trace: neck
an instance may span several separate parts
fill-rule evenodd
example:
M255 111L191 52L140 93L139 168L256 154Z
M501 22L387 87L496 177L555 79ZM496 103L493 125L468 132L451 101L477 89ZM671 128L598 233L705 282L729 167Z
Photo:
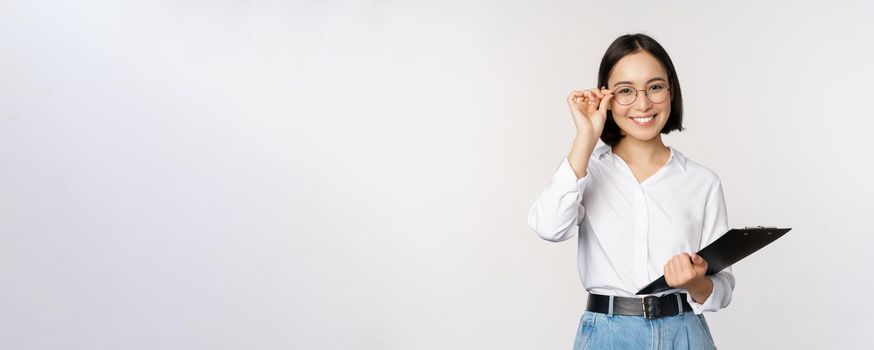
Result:
M612 151L621 157L628 163L633 164L642 164L663 163L666 154L669 155L670 151L664 144L659 133L659 135L650 140L641 140L628 136L623 137L617 145L613 146Z

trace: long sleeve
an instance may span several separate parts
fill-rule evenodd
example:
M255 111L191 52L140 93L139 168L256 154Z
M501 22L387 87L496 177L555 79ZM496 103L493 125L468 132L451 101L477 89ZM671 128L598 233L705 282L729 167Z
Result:
M589 174L582 178L578 179L566 156L565 156L546 187L530 208L528 215L528 224L542 239L553 242L560 242L575 237L577 227L586 212L581 203Z
M721 181L717 181L709 193L704 211L704 218L702 230L702 240L699 249L705 247L728 231L727 211ZM692 307L695 314L700 314L706 311L715 312L728 306L732 299L732 295L735 284L735 279L731 266L711 276L706 276L713 281L713 290L710 296L702 303L697 303L692 299L691 294L687 294L687 300Z

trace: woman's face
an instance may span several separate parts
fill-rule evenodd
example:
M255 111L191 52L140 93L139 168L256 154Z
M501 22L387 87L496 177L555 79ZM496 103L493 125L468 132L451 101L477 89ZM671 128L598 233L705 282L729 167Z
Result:
M624 135L640 140L647 141L657 137L667 121L671 111L671 105L670 90L666 99L655 104L646 96L645 91L638 91L633 103L626 106L618 103L616 92L625 88L640 90L645 90L657 84L665 88L670 86L666 72L658 60L647 51L640 51L621 58L613 68L608 80L608 89L614 92L614 97L610 104L614 121L622 131Z

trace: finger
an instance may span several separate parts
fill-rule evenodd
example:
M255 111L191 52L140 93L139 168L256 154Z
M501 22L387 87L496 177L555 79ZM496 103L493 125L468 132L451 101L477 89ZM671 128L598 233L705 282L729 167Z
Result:
M670 280L670 286L674 287L678 284L676 283L677 273L676 266L673 264L669 264L666 266L665 273L666 281Z
M691 277L689 276L693 275L693 270L692 265L689 261L682 263L678 268L680 273L685 277L683 278Z
M697 254L693 254L692 257L692 263L695 265L699 265L703 264L704 260L701 256Z
M584 92L582 91L573 91L568 97L568 101L572 103L576 104L584 102Z
M589 102L589 97L587 96L585 91L584 90L582 96L580 96L578 101L583 104L588 104Z
M691 265L691 256L688 255L690 254L685 253L682 253L675 255L678 264L682 266L683 265Z
M696 256L698 256L699 262L694 265L694 267L696 270L696 274L699 274L703 272L705 275L709 267L709 266L706 260L702 257L701 257L696 254Z
M590 90L589 93L590 98L589 99L588 103L595 106L596 109L601 101L601 99L595 92Z
M676 274L676 273L680 271L681 263L681 262L675 259L673 259L667 264L669 265L669 269Z
M612 100L613 96L612 93L608 93L601 101L599 106L599 110L603 111L606 110Z
M686 276L689 270L691 270L692 265L690 260L682 254L679 254L674 256L674 257L671 261L675 273L679 276Z

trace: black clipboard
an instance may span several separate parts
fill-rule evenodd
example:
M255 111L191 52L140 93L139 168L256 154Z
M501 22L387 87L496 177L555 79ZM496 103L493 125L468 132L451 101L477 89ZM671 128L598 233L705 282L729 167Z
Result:
M696 253L709 263L706 275L712 275L737 262L776 240L792 229L789 228L765 227L760 226L756 227L748 227L741 229L732 229L704 248ZM666 284L665 277L661 276L635 294L640 295L653 294L674 289Z

